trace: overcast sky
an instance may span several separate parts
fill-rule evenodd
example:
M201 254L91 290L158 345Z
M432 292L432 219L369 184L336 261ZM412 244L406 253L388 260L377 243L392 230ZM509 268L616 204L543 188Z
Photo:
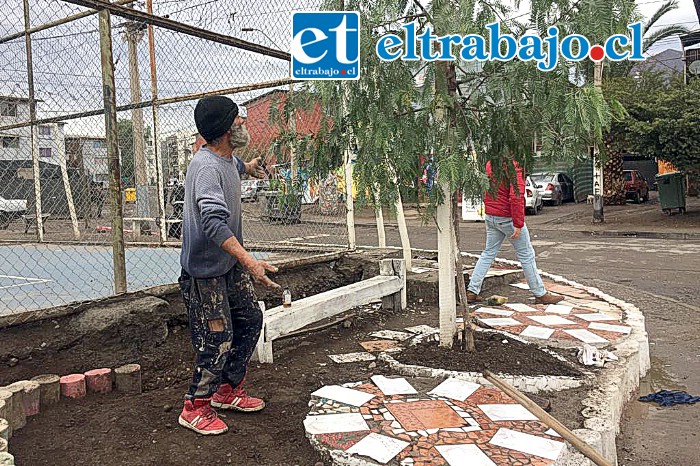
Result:
M35 85L37 98L42 100L38 107L40 118L102 108L102 88L97 15L87 18L37 33L33 37ZM156 28L158 91L160 97L169 97L283 78L288 74L287 64L281 60L269 58L173 32ZM272 47L289 50L291 13L296 10L315 9L321 0L275 0L264 2L257 0L154 0L155 13L183 22ZM26 65L24 38L0 45L0 94L27 97ZM112 19L117 103L121 105L131 102L127 46L123 35L125 20L113 15ZM163 106L161 110L161 132L163 136L181 130L192 129L192 112L195 101ZM86 10L58 0L32 0L32 26ZM22 29L22 0L5 0L4 16L0 18L0 37ZM692 0L679 0L679 9L663 17L658 26L681 23L693 30L699 27ZM147 38L137 44L142 99L151 99L151 87ZM67 134L104 135L104 116L69 121L66 130ZM640 12L647 18L662 4L664 0L638 0ZM657 53L668 48L681 49L680 40L676 37L663 40L651 53ZM243 101L265 91L234 96L236 100ZM151 125L151 112L147 109L145 113L146 124ZM520 11L527 11L530 5L525 1L521 3ZM264 32L243 32L242 28L256 28ZM130 118L129 111L119 117ZM143 1L136 6L143 9Z

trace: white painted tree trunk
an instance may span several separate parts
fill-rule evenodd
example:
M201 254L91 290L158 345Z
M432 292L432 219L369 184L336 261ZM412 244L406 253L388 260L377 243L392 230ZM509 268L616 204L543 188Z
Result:
M412 271L412 254L408 232L400 193L397 192L396 204L397 220L401 242L403 253L403 257L405 261L407 271Z
M374 200L375 198L375 212L376 222L378 237L378 245L381 249L386 247L386 240L382 208L380 198L379 186L375 185Z
M63 144L59 134L60 129L58 124L52 125L52 130L54 134L54 144L57 152L57 156L61 173L70 215L74 237L76 240L80 239L80 234L74 201L67 171L67 164L65 150L65 145Z
M452 347L456 330L456 301L455 278L455 244L453 230L452 205L448 197L442 204L437 207L438 249L439 279L439 313L440 335L440 346L447 347ZM441 182L441 189L446 193L450 192L449 185Z

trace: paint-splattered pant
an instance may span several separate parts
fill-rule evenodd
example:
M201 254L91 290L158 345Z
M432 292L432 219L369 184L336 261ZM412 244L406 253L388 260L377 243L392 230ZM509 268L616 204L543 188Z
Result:
M211 396L218 388L221 383L229 383L234 387L241 383L245 376L248 363L260 335L262 324L262 313L256 299L250 276L240 265L236 266L224 276L205 279L193 278L183 270L179 282L188 315L193 346L196 354L195 367L187 398L205 398Z

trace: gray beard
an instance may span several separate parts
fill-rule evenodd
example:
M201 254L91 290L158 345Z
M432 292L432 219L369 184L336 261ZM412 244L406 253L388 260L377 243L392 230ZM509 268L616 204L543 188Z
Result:
M244 124L240 126L233 126L230 138L230 144L234 149L238 149L246 147L250 141L250 135Z

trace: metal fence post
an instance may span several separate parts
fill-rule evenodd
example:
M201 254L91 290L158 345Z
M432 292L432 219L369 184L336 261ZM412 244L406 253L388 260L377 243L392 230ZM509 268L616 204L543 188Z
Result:
M43 243L44 237L42 211L41 186L38 139L38 129L36 123L36 105L33 70L32 49L30 26L29 0L23 0L24 9L25 41L27 60L27 70L29 101L30 120L31 124L30 129L31 136L30 141L31 146L32 164L33 179L35 198L35 208L37 232L37 240Z
M112 223L111 228L113 252L114 280L114 289L116 294L125 293L127 289L124 242L120 165L118 145L118 136L115 86L110 17L109 10L99 10L99 25L100 43L105 121L106 138L109 163L109 187L110 191Z
M149 50L151 84L151 90L153 129L153 135L154 155L156 163L157 194L159 219L160 238L159 242L162 244L167 241L167 233L165 197L163 173L162 155L160 149L159 107L157 103L158 95L156 65L155 40L153 26L149 23L147 27ZM147 0L147 10L148 14L153 14L152 4L152 0Z

